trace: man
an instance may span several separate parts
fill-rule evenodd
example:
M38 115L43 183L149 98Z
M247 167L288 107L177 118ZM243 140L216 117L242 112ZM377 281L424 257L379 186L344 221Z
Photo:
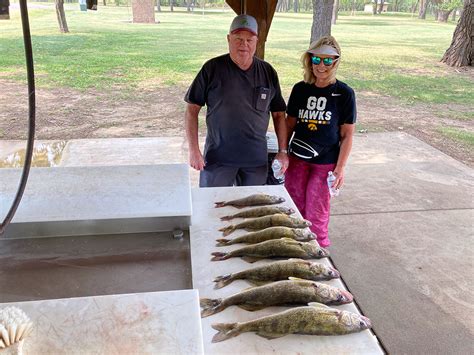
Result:
M189 146L189 165L200 172L200 187L240 186L261 185L265 184L267 176L267 152L266 133L271 112L278 141L279 151L276 157L282 164L284 173L288 165L285 113L286 106L281 94L277 73L268 63L255 57L258 29L256 19L248 15L239 15L234 18L227 36L229 53L212 59L205 63L185 95L187 106L185 116L186 133ZM204 155L200 151L198 139L198 115L203 105L208 105L206 118L207 132Z

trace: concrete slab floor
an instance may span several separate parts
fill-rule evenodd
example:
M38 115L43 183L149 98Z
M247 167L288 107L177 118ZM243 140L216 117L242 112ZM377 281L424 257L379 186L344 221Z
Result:
M332 259L364 313L372 320L375 331L390 354L470 354L474 348L474 325L473 206L473 170L416 139L408 135L396 134L374 134L356 139L353 156L346 170L346 185L340 196L334 199L330 227Z
M333 200L330 234L333 244L330 249L335 263L365 314L372 319L375 331L390 353L431 354L472 353L474 335L473 294L474 287L473 246L473 193L474 177L473 170L409 135L396 132L361 135L355 135L353 150L346 171L346 184L340 196ZM49 273L36 270L23 282L23 291L15 284L16 272L8 268L0 272L1 301L30 297L47 298L47 285L55 282L45 280ZM102 140L103 149L96 150L90 139L80 143L86 150L82 156L95 152L81 164L113 165L112 153L135 157L135 162L120 159L120 164L135 164L136 160L148 159L157 147L143 141L140 149L133 154L122 148L119 141L109 142ZM154 268L143 277L137 277L143 269L135 268L136 273L117 270L112 266L102 279L108 284L103 292L112 292L114 282L122 282L122 286L140 284L143 289L151 279L155 281L156 270L165 275L174 270L170 262L170 269ZM154 163L167 162L170 156L186 157L185 146L181 145L180 152L169 150L170 155L158 157ZM91 271L80 265L67 267L84 276ZM68 280L65 288L79 288L78 280ZM78 291L60 290L64 298ZM91 281L89 288L94 290L100 283ZM180 137L176 137L176 148L184 140ZM0 264L10 263L3 254ZM122 272L129 277L122 281L120 276ZM131 141L127 147L140 147ZM193 171L195 177L193 186L197 186L197 174ZM43 291L34 293L38 287ZM73 159L66 164L75 164Z

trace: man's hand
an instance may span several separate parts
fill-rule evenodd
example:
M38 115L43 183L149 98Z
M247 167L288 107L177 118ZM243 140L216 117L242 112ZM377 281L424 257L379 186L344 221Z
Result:
M189 165L193 168L200 171L203 170L203 169L205 165L203 156L199 149L197 150L190 150L189 153Z

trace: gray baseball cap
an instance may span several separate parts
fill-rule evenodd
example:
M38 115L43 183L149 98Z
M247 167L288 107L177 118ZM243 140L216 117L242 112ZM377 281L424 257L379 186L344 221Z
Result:
M234 18L230 27L229 33L235 33L239 31L244 30L248 31L257 36L258 36L258 26L257 22L255 18L249 15L245 14L240 14L242 15L239 15Z

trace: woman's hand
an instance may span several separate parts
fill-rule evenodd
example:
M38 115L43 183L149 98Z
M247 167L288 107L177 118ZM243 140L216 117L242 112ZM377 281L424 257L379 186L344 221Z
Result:
M345 168L336 166L333 172L333 173L336 178L333 185L336 189L341 189L344 183L344 169Z

